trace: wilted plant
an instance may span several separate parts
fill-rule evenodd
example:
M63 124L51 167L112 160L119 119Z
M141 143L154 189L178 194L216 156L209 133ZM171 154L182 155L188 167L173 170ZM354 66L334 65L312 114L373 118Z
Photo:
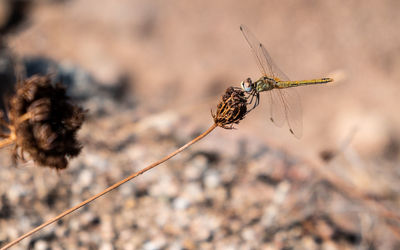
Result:
M249 95L240 88L229 87L226 91L218 105L216 110L212 115L214 122L207 130L197 137L170 154L111 186L81 203L65 211L57 216L11 242L0 249L6 249L16 244L23 239L27 237L87 204L113 190L125 183L164 162L181 152L193 144L205 137L217 127L221 127L225 129L232 129L234 124L238 124L245 116L248 112L247 108ZM36 143L45 148L54 149L53 144L58 138L60 145L70 146L75 145L76 147L66 148L72 151L64 151L63 157L69 157L74 156L70 152L79 152L80 147L76 140L68 142L62 140L68 138L54 134L53 130L47 131L47 128L26 130L25 126L32 126L31 123L47 120L52 115L48 111L49 109L48 102L39 98L35 104L31 103L31 109L25 111L28 115L20 115L24 112L16 112L18 119L13 118L13 124L10 128L11 130L15 127L21 127L21 123L27 121L27 125L23 126L24 131L32 131L29 138L43 138ZM67 132L69 128L75 128L75 132L81 125L84 117L82 108L67 106L69 119L65 119L70 126L63 127ZM13 137L13 141L19 142L14 137L21 135L12 131L8 138ZM19 96L31 96L29 91L20 91L26 93L25 95L20 94ZM33 82L40 80L35 78L30 80ZM35 162L40 163L37 158ZM77 151L71 150L76 148ZM46 79L41 79L41 82Z
M12 154L14 161L20 159L25 160L25 152L38 165L58 169L62 169L66 168L70 158L77 156L80 152L82 147L76 137L77 132L81 126L84 120L85 112L81 107L74 105L66 95L66 91L61 83L52 84L50 76L34 76L18 84L15 95L10 99L8 116L9 123L4 116L0 117L2 129L0 135L3 139L0 143L0 147L11 144L15 144Z
M334 80L330 78L325 78L300 81L291 81L277 69L265 48L245 26L241 26L241 30L252 51L256 58L257 63L263 75L259 80L252 82L250 78L241 84L241 88L231 87L226 90L215 112L211 112L214 123L204 132L200 135L170 154L111 186L81 203L69 209L6 245L2 249L10 247L27 237L85 205L111 191L128 181L166 161L206 136L217 127L231 129L243 119L246 114L256 107L259 103L260 92L273 91L270 95L273 101L271 108L271 120L280 126L286 119L291 133L299 137L301 136L302 123L297 114L301 114L301 106L295 97L295 105L290 105L285 89L304 85L328 83ZM15 141L17 146L27 151L34 159L36 163L43 165L50 165L58 169L65 168L68 157L76 156L81 148L75 138L75 134L83 122L83 109L66 105L59 108L67 110L65 116L57 117L56 121L62 121L55 128L44 122L52 118L51 106L52 100L38 98L30 92L37 93L35 88L28 88L25 95L20 94L21 98L14 101L21 105L21 111L11 111L17 114L11 115L10 140ZM19 99L23 101L29 100L29 105L18 103ZM281 114L282 120L275 119L276 114ZM36 147L41 146L39 151ZM61 91L63 97L65 92ZM247 105L251 105L250 110ZM40 125L35 125L38 121ZM17 130L22 130L19 134ZM295 110L300 112L291 112Z
M245 92L241 88L229 87L225 93L222 97L222 101L218 104L216 114L212 113L212 116L216 125L226 129L232 129L234 124L238 124L245 116L247 113L247 99L249 99L245 96Z

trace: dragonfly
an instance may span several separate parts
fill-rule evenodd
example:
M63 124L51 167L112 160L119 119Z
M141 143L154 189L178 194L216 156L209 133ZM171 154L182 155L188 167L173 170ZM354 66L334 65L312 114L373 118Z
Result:
M294 135L296 138L301 139L303 127L302 118L302 109L300 97L296 90L293 87L308 85L321 84L332 82L333 78L324 78L308 80L292 81L278 68L265 48L245 25L241 25L240 29L252 52L256 60L257 65L262 74L260 78L254 82L249 78L241 82L241 88L248 94L250 99L249 104L253 104L251 110L258 106L260 101L260 92L266 91L269 93L270 111L270 120L280 128L286 121L288 125L290 133Z

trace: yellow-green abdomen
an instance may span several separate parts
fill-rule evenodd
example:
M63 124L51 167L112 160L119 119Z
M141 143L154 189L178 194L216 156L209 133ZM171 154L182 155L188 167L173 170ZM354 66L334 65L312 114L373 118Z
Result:
M277 84L278 88L284 88L295 87L304 85L321 84L322 84L334 81L333 80L332 78L323 78L319 79L306 80L296 81L278 81Z

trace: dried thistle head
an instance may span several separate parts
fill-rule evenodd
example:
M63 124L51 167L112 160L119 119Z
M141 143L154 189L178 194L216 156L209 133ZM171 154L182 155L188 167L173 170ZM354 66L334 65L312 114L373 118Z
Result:
M229 87L226 91L222 98L221 102L218 104L216 114L212 113L212 116L216 125L226 129L233 129L233 124L237 124L244 118L247 113L247 99L244 91L240 88L233 87Z
M15 147L13 153L14 159L24 159L23 155L26 151L37 165L59 169L63 169L67 167L68 159L77 156L80 152L82 147L76 137L77 132L81 126L84 120L85 112L82 108L72 104L66 94L65 88L60 83L53 85L49 76L34 76L17 85L16 94L10 99L10 108L9 112L11 135L15 135Z

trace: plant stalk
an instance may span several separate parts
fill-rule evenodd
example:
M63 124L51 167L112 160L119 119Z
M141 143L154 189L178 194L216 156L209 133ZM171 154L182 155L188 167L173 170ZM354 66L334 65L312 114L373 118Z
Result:
M14 143L16 139L15 128L13 125L7 125L7 126L11 131L11 133L6 137L2 140L0 140L0 148L1 148L5 147ZM29 112L25 113L25 114L18 118L17 123L18 124L26 120L31 118L31 114Z
M9 137L6 138L2 140L0 140L0 148L2 148L12 144L15 142L15 138Z
M200 135L175 151L171 153L163 158L153 163L139 171L118 182L107 188L101 192L91 197L77 205L63 212L57 216L51 219L9 243L2 247L0 250L4 250L9 248L15 245L24 239L30 236L36 232L53 223L59 220L65 216L84 206L100 197L117 188L123 184L164 162L181 152L193 144L197 142L205 137L217 127L217 124L214 123L213 125Z

